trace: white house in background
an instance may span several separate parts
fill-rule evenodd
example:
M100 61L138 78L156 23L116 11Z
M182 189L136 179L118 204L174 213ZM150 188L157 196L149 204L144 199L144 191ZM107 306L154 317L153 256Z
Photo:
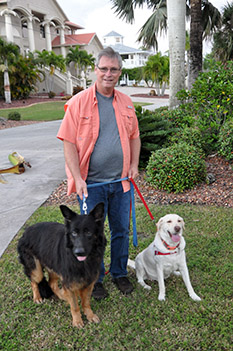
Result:
M103 38L103 43L104 47L111 46L115 51L119 52L123 60L123 67L128 69L131 68L139 67L144 66L148 58L152 53L152 52L144 50L137 49L123 45L123 39L124 37L120 34L114 31L109 32L111 33L106 34Z
M16 44L20 49L21 54L26 55L29 51L33 52L37 50L41 51L45 50L49 51L53 50L56 54L60 54L66 57L70 47L74 47L78 45L89 53L96 57L99 51L103 48L102 44L95 33L80 34L76 34L76 31L84 28L69 21L66 15L56 0L7 0L9 1L0 0L0 37L7 41ZM55 92L67 90L59 86L62 79L62 75L58 73L57 80L57 87ZM63 86L68 78L64 76ZM77 85L77 81L73 84Z

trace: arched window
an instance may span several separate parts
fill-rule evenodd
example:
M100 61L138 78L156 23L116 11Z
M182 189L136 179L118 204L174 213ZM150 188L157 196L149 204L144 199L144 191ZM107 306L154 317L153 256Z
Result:
M24 38L28 38L28 26L26 21L25 21L21 23L22 31L22 37Z
M45 38L45 29L44 25L41 24L40 27L40 36L41 38Z

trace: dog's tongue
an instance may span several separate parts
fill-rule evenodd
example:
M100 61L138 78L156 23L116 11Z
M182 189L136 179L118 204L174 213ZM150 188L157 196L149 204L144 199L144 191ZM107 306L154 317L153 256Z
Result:
M178 235L173 234L171 237L174 242L176 242L180 241L180 236Z
M84 261L86 258L86 256L77 256L78 261Z

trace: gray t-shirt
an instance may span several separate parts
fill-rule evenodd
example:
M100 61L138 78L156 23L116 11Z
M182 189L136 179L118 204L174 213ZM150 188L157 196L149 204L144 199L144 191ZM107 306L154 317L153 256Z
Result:
M90 159L89 169L88 174L87 181L102 182L118 179L121 177L123 165L123 153L114 109L112 104L113 100L113 96L109 98L104 96L97 92L96 94L98 102L98 107L100 120L100 124L99 135L96 142L93 152Z

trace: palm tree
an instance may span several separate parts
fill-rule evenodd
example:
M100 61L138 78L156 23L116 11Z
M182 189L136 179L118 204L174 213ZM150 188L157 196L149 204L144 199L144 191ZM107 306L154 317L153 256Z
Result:
M223 9L222 22L222 26L214 35L213 52L215 59L219 60L225 63L227 61L233 60L233 3L229 4L228 2L227 5L225 5Z
M76 46L75 48L70 47L69 50L69 51L66 57L66 64L74 63L74 67L76 71L77 77L79 76L80 63L81 59L80 54L80 49L79 51L80 46Z
M169 57L167 56L162 56L160 52L155 55L151 55L148 59L145 66L144 67L144 78L147 83L150 79L152 81L156 88L158 96L163 95L166 87L166 83L168 82L169 74Z
M4 73L4 88L5 102L9 104L11 103L11 95L10 84L8 68L8 63L13 61L13 60L19 56L19 49L16 45L12 43L8 43L1 38L0 39L0 53L1 69Z
M157 35L162 32L166 33L168 28L167 23L167 0L111 0L116 13L120 18L124 19L129 23L133 23L134 19L134 8L141 7L146 3L147 7L151 9L153 13L142 27L138 37L138 41L148 48L153 47L157 50L158 48ZM190 50L190 56L192 56L190 71L195 73L196 74L201 68L200 61L202 64L202 40L211 36L219 23L220 19L220 14L217 8L216 8L207 0L186 0L186 13L187 17L190 16L190 5L196 4L199 6L201 1L202 7L202 15L200 19L200 14L197 10L197 7L193 8L192 15L192 30L190 34L190 43L195 42ZM202 22L200 26L195 26L198 20ZM198 31L198 35L195 34L195 27ZM202 36L199 35L202 30ZM195 18L198 14L199 18ZM195 43L198 39L199 43ZM196 69L195 65L199 65Z
M191 88L197 77L199 72L202 71L202 37L203 33L202 24L202 17L201 6L202 0L190 0L190 13L191 17L190 28L190 45L189 68L189 72L188 89L192 89Z
M167 5L166 0L163 0L159 1L155 1L155 7L151 9L153 12L141 29L137 40L138 42L142 42L146 49L153 47L154 48L158 51L158 44L157 37L159 33L166 33L167 31ZM128 19L129 23L133 21Z
M94 69L95 65L95 59L93 55L92 54L88 54L86 50L81 50L81 60L82 70L84 70L85 76L87 71L91 66L92 71Z
M82 69L83 71L84 69L85 75L87 70L90 66L93 70L93 67L94 69L95 59L92 54L88 54L86 50L80 50L80 46L76 46L75 48L69 48L69 51L66 57L66 63L69 64L72 62L74 63L74 66L77 72L77 76L80 76Z
M206 38L211 38L214 32L220 24L221 20L221 16L219 11L207 0L190 0L190 15L191 19L190 28L190 68L189 66L190 73L188 83L188 87L190 90L200 71L202 71L202 40Z
M61 55L57 55L52 51L47 51L45 50L41 52L37 50L35 52L37 56L36 56L35 60L39 67L49 67L49 76L46 76L46 80L45 80L47 92L49 93L53 91L55 69L60 69L62 73L63 72L64 72L66 68L65 64L65 60L63 56Z
M162 56L161 59L161 63L162 65L160 73L160 78L159 78L161 86L161 93L162 97L164 95L167 84L169 81L169 57L167 56Z
M152 81L152 87L153 85L153 84L158 85L159 85L159 76L161 69L162 64L161 63L161 58L162 56L160 52L155 55L149 56L149 57L144 67L144 74L146 82L150 80ZM159 95L159 91L157 89L157 95Z
M176 96L179 90L185 88L185 66L184 68L185 60L185 39L186 35L185 28L185 0L167 0L168 29L169 48L170 70L170 75L169 98L169 107L172 108L178 104L178 100Z
M140 41L143 37L143 44L148 47L152 46L157 48L157 35L160 30L167 30L167 19L168 17L169 39L170 71L170 90L169 103L170 107L174 107L177 103L176 93L180 90L185 87L184 70L185 48L185 0L167 0L167 4L165 0L147 0L146 3L148 7L152 9L156 15L150 17L144 26L142 27L143 35L140 32L141 38L139 35ZM117 14L128 22L132 23L134 19L134 8L137 6L142 6L144 1L142 0L111 0Z
M36 90L38 81L42 83L44 76L44 72L35 64L34 59L31 54L26 57L21 56L23 55L19 55L19 57L15 60L14 65L11 65L12 67L10 71L10 75L11 87L12 96L18 100L28 98L31 92Z

